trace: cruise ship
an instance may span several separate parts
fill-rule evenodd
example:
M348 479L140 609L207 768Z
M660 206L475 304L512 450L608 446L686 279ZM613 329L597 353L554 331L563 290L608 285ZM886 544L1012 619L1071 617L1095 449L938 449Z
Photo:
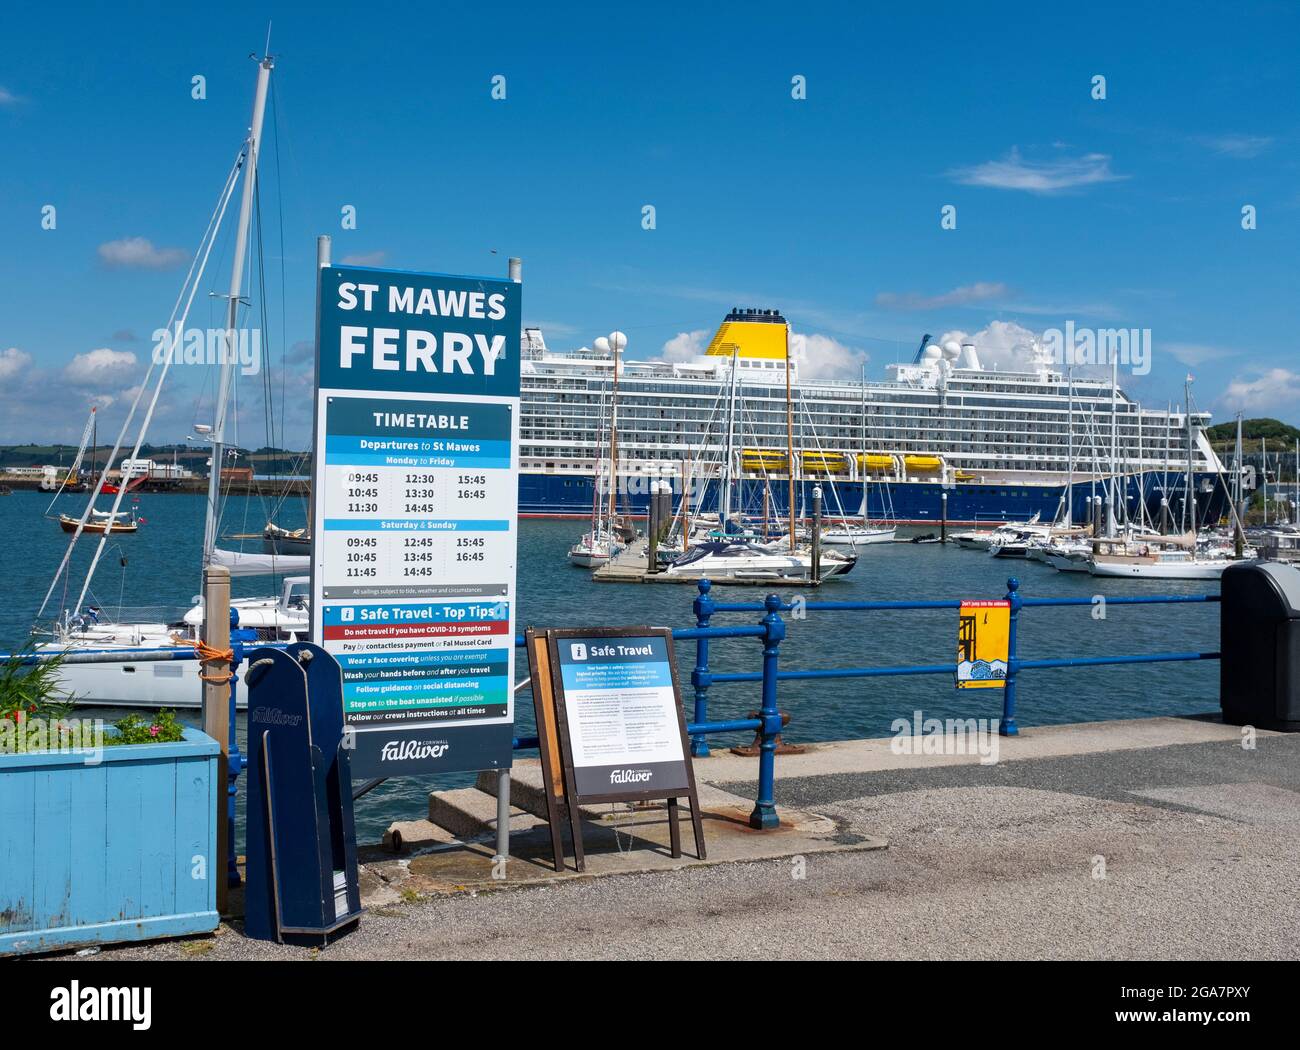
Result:
M722 485L706 483L729 472L743 510L785 516L792 490L800 513L809 511L813 485L822 485L827 513L924 525L946 518L951 525L1061 518L1068 487L1072 521L1085 523L1110 474L1120 475L1132 515L1144 499L1155 521L1164 498L1173 521L1185 520L1184 497L1191 478L1197 524L1215 522L1227 509L1222 467L1205 434L1209 413L1140 406L1106 376L1067 374L1044 349L1035 347L1019 371L983 367L975 345L922 343L913 363L888 365L886 381L800 379L795 359L786 368L791 327L777 309L735 309L726 316L703 355L687 362L629 360L606 349L552 352L536 327L523 332L520 513L536 517L590 516L596 488L608 485L607 419L615 399L619 500L630 513L643 512L651 479L694 490L692 512L716 511ZM735 429L730 442L719 420L726 415Z

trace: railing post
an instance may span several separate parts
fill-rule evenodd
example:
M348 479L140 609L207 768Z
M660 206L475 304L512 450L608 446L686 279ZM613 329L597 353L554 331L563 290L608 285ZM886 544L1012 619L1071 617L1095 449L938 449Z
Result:
M779 613L781 602L776 594L768 594L764 603L766 613L761 622L765 630L763 637L763 668L759 765L758 797L749 821L751 827L757 829L770 829L780 826L774 800L774 763L777 737L782 730L782 721L777 706L777 679L779 644L785 638L786 627Z
M1018 593L1020 584L1017 578L1012 577L1007 580L1008 591L1006 598L1010 604L1008 642L1008 665L1004 688L1003 712L999 731L1001 736L1011 736L1018 735L1018 727L1016 723L1016 682L1018 665L1017 646L1018 617L1023 601Z
M696 665L692 672L691 679L694 692L694 722L701 725L708 719L708 691L711 681L709 666L709 638L702 637L697 640ZM697 628L708 628L714 611L714 601L711 596L711 580L701 579L698 583L698 595L693 602ZM710 752L706 736L702 734L694 734L691 739L691 753L693 757L708 757Z
M200 661L199 670L202 680L202 715L204 731L218 743L221 758L218 764L229 768L234 719L227 706L232 706L233 689L229 680L222 676L230 667L224 658ZM224 566L208 565L203 575L204 615L201 638L207 648L224 654L230 647L230 570ZM223 805L218 795L215 817L217 825L217 857L214 867L227 868L234 862L233 821L228 821L228 807ZM228 902L228 878L223 879L218 872L212 872L216 879L216 899L218 911L225 914Z

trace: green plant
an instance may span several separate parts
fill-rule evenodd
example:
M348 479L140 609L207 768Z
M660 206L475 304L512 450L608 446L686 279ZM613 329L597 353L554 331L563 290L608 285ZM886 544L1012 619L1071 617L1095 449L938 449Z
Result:
M21 718L38 718L54 722L68 716L73 707L72 698L59 688L59 669L64 660L64 653L59 653L39 663L27 663L37 653L34 640L29 639L20 650L14 653L0 667L0 720L6 719L16 722Z
M117 732L105 740L105 744L118 744L167 743L180 741L183 736L184 726L176 720L174 711L162 708L153 719L146 719L134 714L125 716L113 724Z

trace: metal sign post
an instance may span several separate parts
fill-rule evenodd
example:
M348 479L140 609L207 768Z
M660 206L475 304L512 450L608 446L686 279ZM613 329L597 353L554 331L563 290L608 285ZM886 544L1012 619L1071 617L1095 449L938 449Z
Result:
M317 379L313 479L312 637L342 665L345 732L349 737L352 775L359 779L510 767L512 750L520 365L520 283L509 280L330 266L319 270Z

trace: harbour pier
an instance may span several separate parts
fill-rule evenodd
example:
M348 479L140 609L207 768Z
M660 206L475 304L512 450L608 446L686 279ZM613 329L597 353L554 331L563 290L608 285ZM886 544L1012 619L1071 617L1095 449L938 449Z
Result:
M365 919L356 932L322 951L246 940L233 919L214 936L106 949L94 959L607 959L762 958L777 959L1208 959L1295 958L1300 927L1300 737L1260 730L1254 749L1243 749L1241 730L1206 716L1024 728L989 766L972 755L897 755L888 738L822 744L780 760L782 798L810 821L780 834L738 831L728 844L709 826L710 861L670 860L624 817L590 838L591 872L558 874L525 846L531 833L518 833L507 880L492 880L490 847L447 840L430 821L404 823L401 852L379 843L362 850ZM717 752L696 764L703 788L744 798L754 789L752 761ZM483 826L490 842L495 800L484 793ZM430 805L446 814L445 798Z
M806 744L801 754L777 754L777 734L798 740L798 724L786 725L779 704L782 681L833 681L837 702L852 702L859 678L957 674L958 664L830 668L786 667L779 657L788 614L833 621L936 608L962 610L963 601L807 602L770 593L759 603L716 598L709 580L697 582L695 625L671 631L690 670L682 741L689 741L707 856L673 831L679 815L661 799L569 802L586 844L587 864L552 863L553 823L543 737L516 736L512 768L481 773L473 786L433 791L424 819L394 821L381 841L362 845L356 856L361 925L328 947L307 948L241 937L244 864L236 865L216 933L189 940L103 949L106 958L293 957L320 949L337 958L483 957L482 935L491 938L490 956L560 958L615 950L575 936L592 910L625 931L617 950L647 957L732 957L743 945L779 957L1259 957L1295 953L1300 825L1300 738L1269 727L1267 703L1242 718L1236 686L1204 701L1204 715L1038 726L1019 725L1016 680L1032 670L1226 660L1230 676L1261 656L1241 649L1234 630L1272 615L1288 631L1298 616L1253 598L1245 610L1237 576L1271 580L1294 569L1245 567L1225 576L1224 594L1112 596L1115 605L1224 604L1224 650L1020 658L1017 626L1037 608L1090 606L1089 599L1026 596L1013 577L1001 602L1010 608L1007 674L996 690L974 692L967 719L896 719L893 737ZM238 631L198 652L166 654L169 660L203 660L211 678L266 661ZM711 671L717 645L757 646L760 671ZM231 773L230 807L247 763L233 746L219 764ZM1242 910L1270 914L1228 943L1223 939ZM715 690L726 686L758 708L737 718L734 694L721 714ZM717 744L742 732L758 735L757 755ZM819 932L816 938L793 936L800 922ZM227 717L227 705L209 706L210 718ZM724 613L757 621L718 623ZM354 797L375 786L353 780Z

